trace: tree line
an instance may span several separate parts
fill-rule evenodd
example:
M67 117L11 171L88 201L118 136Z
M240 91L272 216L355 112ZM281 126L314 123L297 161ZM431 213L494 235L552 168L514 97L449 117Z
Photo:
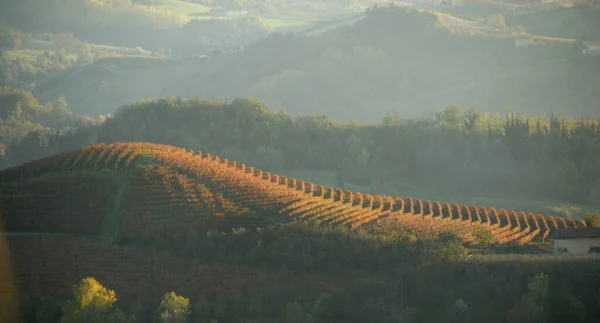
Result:
M31 132L19 142L8 146L4 164L15 164L90 144L129 141L143 141L168 144L206 152L275 173L283 173L287 170L302 169L335 171L339 187L356 185L385 193L400 185L415 184L434 188L452 195L493 196L521 199L561 200L567 202L586 204L600 202L600 125L597 121L571 120L555 116L549 118L508 115L504 117L472 110L462 111L457 105L423 118L403 119L396 115L386 116L381 124L338 124L325 116L292 116L280 111L272 111L255 99L237 99L228 103L211 100L166 98L158 100L141 101L121 108L101 125L86 127L50 140L40 140L39 132Z

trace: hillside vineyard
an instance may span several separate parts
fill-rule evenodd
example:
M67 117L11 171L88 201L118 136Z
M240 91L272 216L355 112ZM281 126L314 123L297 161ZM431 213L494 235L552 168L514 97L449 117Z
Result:
M143 237L196 234L212 230L253 229L269 225L293 222L311 223L321 226L344 226L352 230L367 229L374 234L384 230L406 230L426 239L448 229L456 231L467 245L477 245L476 231L489 230L492 235L491 244L525 244L536 238L544 239L555 229L587 227L583 221L508 210L425 201L411 198L373 195L324 186L273 174L204 153L166 145L146 143L118 143L109 145L100 144L46 158L0 171L0 207L5 219L6 230L10 232L49 232L112 236L121 239Z

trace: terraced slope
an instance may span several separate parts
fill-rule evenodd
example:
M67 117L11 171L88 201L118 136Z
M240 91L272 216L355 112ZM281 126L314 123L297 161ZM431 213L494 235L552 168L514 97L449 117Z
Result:
M452 205L406 198L363 194L315 184L273 174L210 155L171 146L147 143L118 143L110 145L99 144L0 171L1 190L21 182L28 183L53 173L93 174L119 174L120 188L113 193L113 210L104 215L103 234L115 238L163 235L181 235L198 233L213 229L254 228L274 223L283 223L291 221L310 222L325 226L346 226L352 229L368 227L375 233L391 229L409 231L421 237L435 236L443 230L455 229L468 244L478 244L475 232L488 229L493 235L492 244L524 244L536 238L545 238L553 230L561 228L585 227L585 222L535 214L481 207ZM33 217L3 206L4 211L9 223L18 223L17 218Z

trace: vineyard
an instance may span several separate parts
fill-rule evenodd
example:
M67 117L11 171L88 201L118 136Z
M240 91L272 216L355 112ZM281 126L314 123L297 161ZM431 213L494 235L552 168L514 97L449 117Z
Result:
M10 232L55 232L100 235L102 231L102 226L105 220L106 208L110 203L111 192L115 190L116 184L112 175L85 174L43 177L35 180L16 183L9 182L0 184L0 212L3 216L5 229Z
M264 290L265 286L270 286L297 291L309 289L323 290L328 284L337 282L330 277L311 276L278 272L274 270L256 269L251 267L210 264L202 264L190 259L158 254L151 251L111 247L103 247L80 238L36 235L34 236L7 236L15 271L18 275L18 284L20 292L32 296L54 295L60 297L68 297L71 293L71 286L83 278L91 276L97 278L124 298L150 298L157 301L167 290L174 289L183 294L193 297L202 294L240 293Z
M435 238L441 231L455 230L466 244L478 244L477 232L488 230L492 235L491 244L525 244L536 238L545 239L553 229L586 227L583 221L508 210L425 201L409 198L374 195L333 188L272 174L205 153L190 151L172 146L146 143L119 143L109 145L100 144L46 158L1 171L0 176L3 192L13 189L12 198L23 193L23 201L3 199L2 210L8 220L8 231L34 231L49 227L51 231L73 232L76 227L73 223L88 223L89 227L77 227L80 233L94 233L104 219L104 227L125 237L143 237L198 234L212 229L225 230L239 228L253 229L275 223L296 222L311 223L326 227L343 226L353 229L368 227L372 233L399 230L425 238ZM77 174L120 174L128 180L122 197L108 194L112 189L105 183L88 195L96 196L98 209L83 204L87 200L75 194L72 201L54 200L55 192L74 190L84 195L86 182L78 180L76 186L69 186L70 175L59 181L44 186L43 175L57 173ZM58 210L48 212L26 207L26 198L44 202L34 204L47 210ZM104 215L101 208L108 208L104 202L110 198L119 209ZM86 221L76 220L76 214L67 210L80 210ZM28 228L28 223L43 223L34 230Z

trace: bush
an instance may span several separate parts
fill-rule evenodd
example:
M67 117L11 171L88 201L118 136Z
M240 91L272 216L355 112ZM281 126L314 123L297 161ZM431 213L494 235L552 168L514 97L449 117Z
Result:
M159 309L159 323L182 323L187 322L191 311L190 308L190 303L189 299L178 295L173 291L165 294L161 302Z
M473 233L473 236L475 236L477 240L477 244L481 247L484 248L488 246L489 246L490 242L493 237L492 231L484 229L480 229L482 230L478 230Z
M63 315L59 323L101 323L126 322L125 316L116 306L117 299L113 290L106 289L95 278L89 277L84 279L77 285L73 287L73 294L74 298L68 301L63 308Z

